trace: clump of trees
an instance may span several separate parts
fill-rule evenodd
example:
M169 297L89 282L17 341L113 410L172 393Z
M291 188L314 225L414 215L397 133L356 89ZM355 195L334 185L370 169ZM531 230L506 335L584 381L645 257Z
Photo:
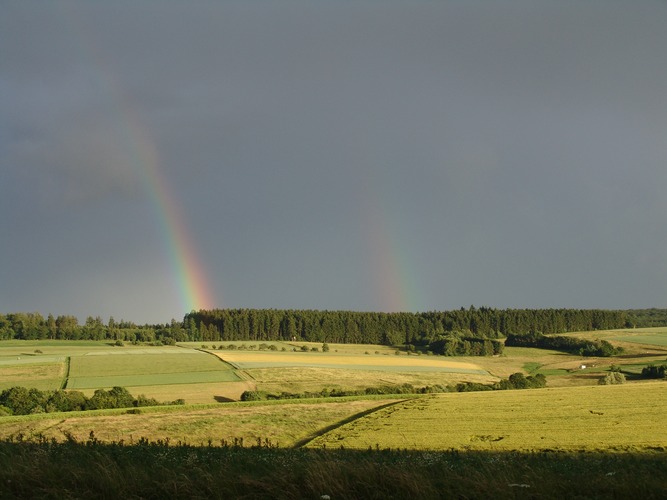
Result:
M650 379L662 379L667 378L667 365L663 364L658 366L654 365L649 365L643 368L641 374L641 378Z
M604 340L595 340L591 341L567 336L548 336L541 333L533 331L523 335L509 334L506 339L505 346L524 347L532 347L562 351L583 356L609 357L622 353L624 349L615 347L610 343Z
M125 408L134 408L146 406L156 406L170 404L184 404L184 400L178 400L168 403L162 403L152 398L141 395L135 398L125 387L114 387L109 390L99 389L94 392L93 396L89 398L79 391L66 391L62 390L48 391L42 391L34 388L30 389L23 387L13 387L0 392L0 415L21 415L41 413L80 411L102 409Z
M489 356L502 354L504 346L503 342L493 339L472 337L469 332L452 332L451 334L441 335L426 345L425 348L433 353L448 356Z

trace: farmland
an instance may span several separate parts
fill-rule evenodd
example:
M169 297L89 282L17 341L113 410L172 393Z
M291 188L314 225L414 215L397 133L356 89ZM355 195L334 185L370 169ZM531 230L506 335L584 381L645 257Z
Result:
M107 351L93 351L85 355L72 358L67 389L88 389L104 387L121 386L129 387L224 382L234 382L239 380L230 366L200 351L161 347L152 349L136 349L127 354L117 350Z
M458 449L513 449L592 448L597 442L612 446L666 446L659 432L652 433L658 442L631 441L622 431L638 439L641 428L657 420L656 408L666 403L663 383L631 383L617 387L597 387L597 381L615 362L630 374L639 372L647 363L666 359L660 343L665 330L595 332L595 336L620 337L635 335L657 339L656 345L644 346L642 352L611 359L588 359L589 367L580 369L581 357L542 349L509 347L503 356L469 357L418 356L384 346L333 344L329 352L320 351L321 343L273 342L259 346L238 341L215 345L183 343L179 346L136 345L120 347L101 342L8 342L0 348L0 369L4 387L18 384L46 388L64 387L90 395L97 389L123 385L134 393L164 401L183 399L186 407L143 409L140 415L127 415L122 411L69 415L65 418L47 415L2 418L0 435L7 437L21 432L61 439L66 435L85 437L92 429L102 441L145 437L149 439L168 438L197 443L242 440L248 444L264 438L288 447L321 429L387 403L370 398L302 400L295 402L237 403L220 406L220 402L239 400L244 390L260 390L277 394L363 389L376 386L427 385L452 385L464 381L490 384L515 372L548 374L547 390L486 393L450 394L419 398L398 396L403 401L344 425L333 433L323 433L311 446L342 444L347 447L366 447ZM444 426L449 432L427 433L424 429ZM512 426L530 420L529 432ZM596 433L579 431L597 423ZM340 433L360 425L364 432ZM581 434L592 441L566 440ZM322 416L319 424L313 419L318 413ZM381 440L372 431L381 429ZM493 436L477 440L469 436ZM526 440L539 434L539 441ZM590 408L577 405L585 400Z
M299 342L201 344L184 342L178 346L112 345L102 342L9 342L0 344L0 372L3 388L18 384L45 389L63 387L91 394L97 389L123 384L134 393L162 400L185 399L186 405L0 417L0 494L19 496L62 487L65 469L91 485L100 485L97 470L110 479L104 490L118 496L145 496L152 492L182 491L182 496L211 496L215 490L234 496L293 498L305 494L337 493L339 497L406 496L438 498L441 492L476 497L517 497L520 492L511 486L530 485L532 494L545 498L565 496L578 489L582 496L628 496L642 490L645 498L662 497L665 474L662 458L667 447L667 429L661 424L667 397L664 381L633 381L617 386L598 386L597 381L614 363L627 374L638 373L645 364L667 360L662 331L613 331L591 334L629 346L624 356L588 359L584 370L582 357L541 349L509 347L501 357L447 357L411 354L384 346L332 344L329 352L321 352L322 344ZM375 386L454 384L464 381L489 384L516 372L548 375L547 389L419 395L389 395L237 402L244 390L316 392L322 389L362 389ZM26 476L44 457L54 475Z
M558 388L533 391L510 391L506 392L447 394L402 401L344 425L315 439L308 445L314 447L337 447L364 449L370 447L408 449L514 450L519 451L626 450L667 449L667 427L661 424L664 410L667 405L667 391L663 383L654 382L611 386Z

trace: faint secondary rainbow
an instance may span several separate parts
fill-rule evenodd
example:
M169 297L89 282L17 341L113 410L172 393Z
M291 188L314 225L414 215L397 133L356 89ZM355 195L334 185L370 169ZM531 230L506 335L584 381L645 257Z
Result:
M158 220L165 250L168 256L171 273L179 296L182 309L186 313L193 310L214 308L217 304L201 260L182 214L182 207L170 188L166 176L160 171L160 160L155 141L133 106L98 47L81 11L73 4L63 3L64 21L67 25L70 33L76 33L84 43L79 44L82 59L94 62L101 96L113 102L116 111L113 119L118 132L117 146L123 149L126 160L141 175L145 190L150 198Z
M365 232L371 253L375 295L380 307L383 311L392 312L417 312L420 301L414 285L415 277L411 269L411 260L407 251L408 243L400 237L399 227L388 206L377 193L377 187L367 184L365 191L365 222L368 227Z

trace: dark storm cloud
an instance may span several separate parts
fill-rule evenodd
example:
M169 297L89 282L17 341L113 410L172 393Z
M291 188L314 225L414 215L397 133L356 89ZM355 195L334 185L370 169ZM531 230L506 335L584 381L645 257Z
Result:
M3 309L104 314L159 321L181 314L141 167L141 149L148 141L156 147L161 170L178 199L215 287L227 306L383 309L382 272L376 263L380 252L403 255L392 264L410 276L413 309L443 309L472 304L505 307L632 307L665 305L667 267L658 250L667 243L663 220L666 213L667 107L666 6L662 2L464 2L50 2L4 2L0 25L0 146L2 227L16 236L3 247ZM379 216L386 228L386 242L371 242L369 224Z

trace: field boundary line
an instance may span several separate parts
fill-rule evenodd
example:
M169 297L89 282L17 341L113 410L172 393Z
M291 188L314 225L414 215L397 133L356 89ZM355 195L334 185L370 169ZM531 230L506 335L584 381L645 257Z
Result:
M71 356L66 356L65 361L65 372L63 380L60 389L64 391L67 387L69 381L70 371L71 360Z
M234 370L238 370L241 368L235 364L225 360L221 357L214 353L200 348L188 348L192 350L201 352L214 357L216 359L229 367ZM181 347L185 347L183 346L178 346Z
M296 442L291 448L302 448L315 439L342 426L381 410L397 404L405 402L415 398L405 398L407 399L402 399L388 403L360 412L316 431L311 435Z

